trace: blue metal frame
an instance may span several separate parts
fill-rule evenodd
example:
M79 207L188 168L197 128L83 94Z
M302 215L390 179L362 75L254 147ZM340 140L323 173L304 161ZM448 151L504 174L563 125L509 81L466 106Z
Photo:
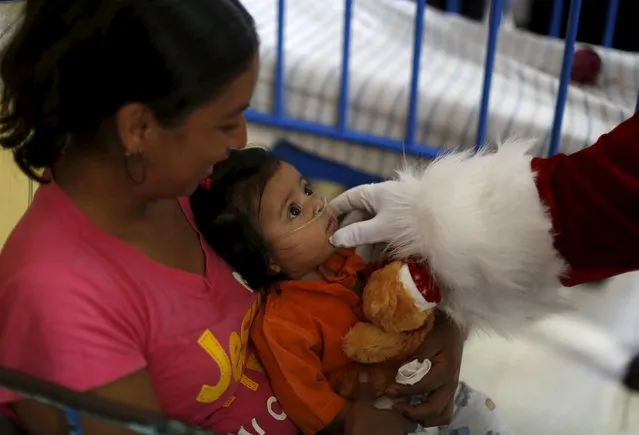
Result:
M295 118L286 114L284 102L284 56L285 0L278 0L275 91L275 105L272 113L265 113L252 110L247 111L246 118L250 122L302 133L374 147L385 150L410 155L429 158L435 157L443 151L443 147L417 143L415 133L419 112L419 76L427 0L413 0L416 9L415 16L411 78L408 85L409 93L408 112L404 139L400 140L355 130L348 126L349 63L351 46L351 23L354 4L354 0L345 0L341 75L338 108L338 119L336 125L328 125ZM568 19L564 51L553 122L551 127L549 155L558 153L561 136L563 115L566 103L582 0L572 0ZM478 148L486 142L489 118L489 107L493 70L502 13L506 4L503 0L490 0L489 26L482 91L479 107L479 115L475 145ZM611 47L618 8L618 0L610 0L602 42L603 47ZM549 31L550 36L559 37L563 16L564 0L553 0L553 9ZM447 10L453 14L460 10L460 0L447 0Z
M487 43L487 51L484 74L484 78L480 108L476 145L478 148L485 144L486 140L489 107L489 103L495 57L500 24L503 7L502 0L492 0L490 3L489 28Z
M427 4L427 0L416 0L417 5L415 17L413 41L413 49L409 100L407 121L405 139L405 144L411 147L415 142L415 133L418 113L419 83L419 77L423 38L425 16L425 12Z
M340 88L338 112L338 129L341 131L345 131L348 127L347 125L348 107L350 60L351 32L352 10L353 0L345 0L344 24L342 50L342 65L340 81Z
M338 184L343 188L348 189L359 185L380 182L384 180L380 177L372 175L333 161L319 158L315 155L305 151L297 146L285 140L281 140L273 145L272 152L283 160L290 163L312 183L319 180L326 181L331 181Z
M553 6L550 24L549 27L548 35L554 37L559 37L560 32L561 28L561 21L563 17L563 0L553 0Z
M0 367L0 386L7 388L33 400L50 405L61 410L67 419L69 428L69 435L81 435L82 431L80 419L80 413L98 418L135 433L147 435L215 435L213 432L199 428L189 426L179 421L168 418L156 413L123 404L94 395L71 390L41 379L37 379L21 372Z
M551 141L549 149L549 155L553 155L558 152L564 111L567 97L568 87L570 80L574 51L581 7L581 0L572 0L569 14L567 31L565 39L565 43L560 80L551 134Z
M277 28L277 52L275 78L275 97L274 112L277 117L281 117L285 115L284 82L284 46L285 42L284 35L284 31L285 13L286 9L285 0L278 0L278 12L277 16L279 24Z

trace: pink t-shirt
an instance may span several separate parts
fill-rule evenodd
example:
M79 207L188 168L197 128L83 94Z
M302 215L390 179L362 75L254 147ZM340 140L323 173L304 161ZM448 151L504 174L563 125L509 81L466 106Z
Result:
M164 415L221 433L285 435L298 433L277 402L249 342L249 329L258 306L258 298L228 266L203 242L207 271L204 277L169 268L152 261L133 248L101 230L89 221L55 183L40 187L32 204L7 241L0 255L0 364L81 391L93 389L143 369L149 372ZM0 388L0 406L8 411L7 405L18 396ZM180 201L187 217L192 221L187 199Z

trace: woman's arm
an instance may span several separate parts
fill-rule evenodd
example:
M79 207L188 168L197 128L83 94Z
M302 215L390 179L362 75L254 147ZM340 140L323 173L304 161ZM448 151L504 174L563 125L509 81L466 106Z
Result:
M142 321L133 316L125 298L120 299L114 292L109 298L103 298L104 286L95 285L90 278L76 273L48 269L53 266L35 266L18 272L3 283L0 290L0 365L77 391L91 391L101 396L152 411L160 411L146 370L146 361L142 351L145 326ZM34 434L66 434L66 422L62 415L52 407L30 400L21 400L20 396L0 388L0 403L12 404L21 422ZM118 433L116 428L91 418L85 418L84 435L96 435Z
M113 400L135 408L160 414L160 408L151 384L150 378L147 371L143 370L96 389L90 392L102 398ZM33 435L65 435L69 433L66 420L59 410L47 404L31 400L18 401L13 406L14 410L27 431ZM134 433L121 427L90 416L81 416L82 435L133 435Z

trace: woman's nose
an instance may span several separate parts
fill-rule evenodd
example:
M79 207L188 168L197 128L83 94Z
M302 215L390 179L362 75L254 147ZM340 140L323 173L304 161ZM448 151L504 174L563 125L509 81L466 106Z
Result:
M227 146L229 152L233 150L241 150L245 148L247 144L246 141L242 142L235 140L231 140Z
M232 141L228 146L229 150L240 150L244 149L247 145L247 143L245 142Z
M236 131L233 132L230 138L229 149L242 149L246 147L248 138L247 130L246 126L246 122L243 117L239 126Z

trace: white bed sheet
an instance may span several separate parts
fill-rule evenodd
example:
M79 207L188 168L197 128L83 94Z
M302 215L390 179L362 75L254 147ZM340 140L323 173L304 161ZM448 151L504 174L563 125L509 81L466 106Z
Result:
M482 84L488 26L427 8L419 92L419 116L416 135L419 143L453 148L474 146ZM401 139L404 134L411 66L414 11L414 3L402 0L368 0L354 2L352 30L349 125L358 130ZM548 148L564 45L563 41L504 28L500 35L493 77L488 134L489 143L511 135L539 138L536 154L544 156ZM336 122L339 90L344 1L340 0L296 0L287 2L285 58L285 99L288 115L329 125ZM571 153L583 148L633 113L639 86L639 54L597 48L603 60L603 70L597 87L570 86L563 123L561 152ZM282 134L312 152L382 176L389 176L400 162L402 156L365 147L300 134ZM256 110L272 111L275 62L277 0L242 0L255 18L261 39L261 72L253 105Z

